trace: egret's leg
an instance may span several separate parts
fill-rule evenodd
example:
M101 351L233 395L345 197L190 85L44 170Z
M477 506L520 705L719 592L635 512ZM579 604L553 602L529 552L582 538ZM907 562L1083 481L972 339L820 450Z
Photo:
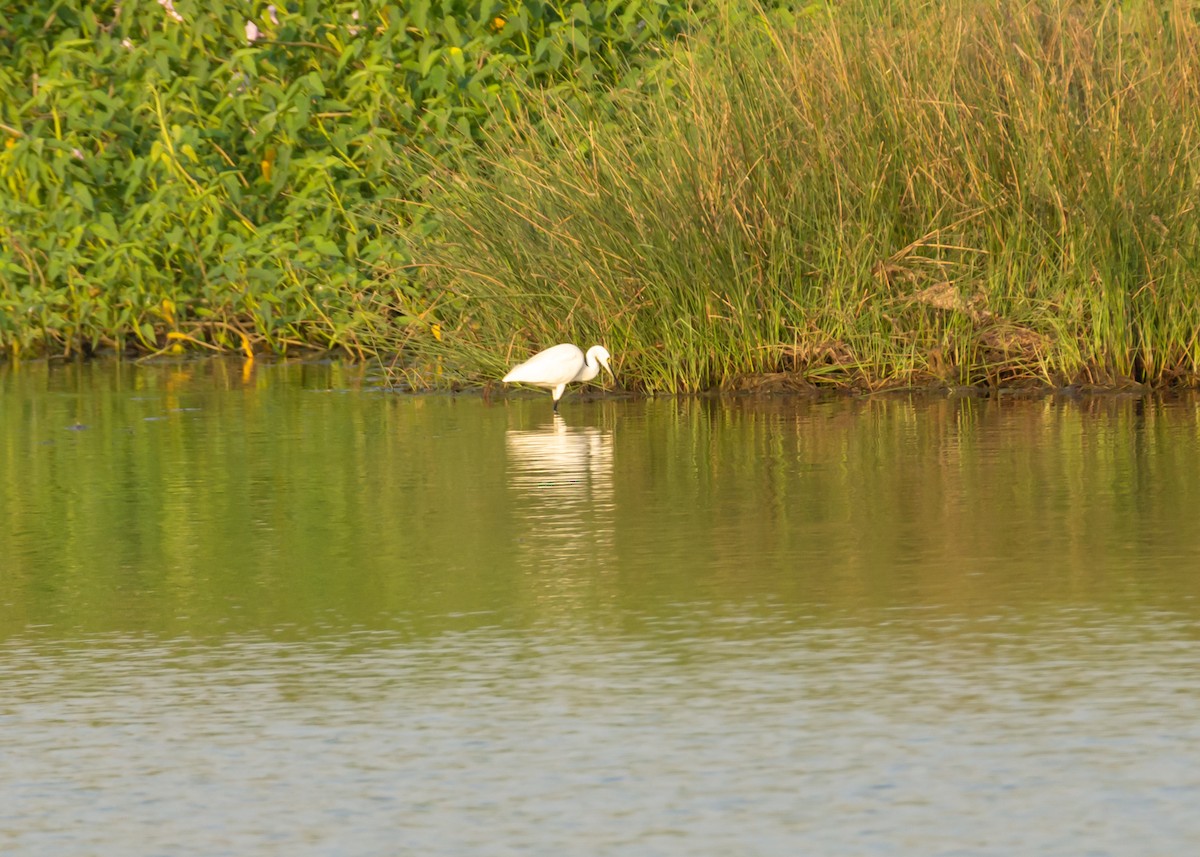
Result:
M553 389L553 411L557 414L559 401L565 390L565 384L561 384Z

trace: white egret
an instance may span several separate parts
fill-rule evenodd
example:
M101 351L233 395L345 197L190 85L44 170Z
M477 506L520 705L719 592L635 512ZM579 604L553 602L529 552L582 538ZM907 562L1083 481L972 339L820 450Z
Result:
M558 404L567 384L576 381L590 381L598 375L601 367L616 379L608 363L611 355L602 345L594 345L585 353L573 344L565 343L556 345L538 353L528 360L515 367L501 380L505 383L526 383L552 389L554 402L553 410L557 412Z

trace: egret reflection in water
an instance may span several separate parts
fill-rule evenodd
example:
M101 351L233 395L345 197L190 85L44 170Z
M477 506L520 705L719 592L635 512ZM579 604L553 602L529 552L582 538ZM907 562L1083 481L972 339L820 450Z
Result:
M526 543L541 553L558 560L587 555L594 558L611 547L613 524L613 439L610 431L592 426L571 427L555 412L552 422L533 430L509 430L506 435L509 487L516 496L512 505L518 530L522 532Z

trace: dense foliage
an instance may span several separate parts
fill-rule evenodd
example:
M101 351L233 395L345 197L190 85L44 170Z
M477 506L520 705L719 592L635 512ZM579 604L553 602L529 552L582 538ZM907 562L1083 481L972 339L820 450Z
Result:
M185 0L0 4L0 346L12 354L176 347L283 351L298 345L391 356L409 383L474 383L551 342L604 340L627 384L650 390L693 390L771 377L776 384L1191 382L1200 361L1200 20L1190 4L986 0L805 2L602 0L587 2L245 2Z
M385 326L420 317L423 307L410 292L395 232L415 228L424 164L467 144L516 105L524 87L552 88L566 97L619 82L656 40L675 32L681 7L649 2L467 2L452 0L245 3L228 0L66 0L0 6L0 315L0 345L12 353L130 346L149 351L170 343L283 350L291 343L373 351Z

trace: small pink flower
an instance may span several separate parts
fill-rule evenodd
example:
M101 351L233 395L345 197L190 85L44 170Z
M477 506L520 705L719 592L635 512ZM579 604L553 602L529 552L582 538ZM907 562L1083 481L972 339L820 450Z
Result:
M258 28L254 22L248 20L245 25L245 35L248 42L251 43L255 42L259 37L260 33Z
M173 5L173 0L158 0L159 5L163 7L169 17L179 23L183 23L184 21L183 17L176 11Z

